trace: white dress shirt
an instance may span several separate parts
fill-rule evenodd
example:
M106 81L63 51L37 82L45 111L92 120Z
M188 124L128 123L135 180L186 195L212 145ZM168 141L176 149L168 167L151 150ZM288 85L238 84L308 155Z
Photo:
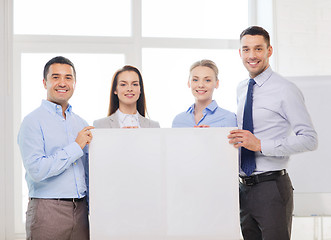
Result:
M316 130L315 132L312 122L305 105L303 96L299 89L291 82L276 73L269 67L262 73L253 79L256 83L253 89L253 115L254 135L261 140L261 152L256 152L256 168L255 173L277 170L286 169L288 164L289 156L293 154L316 149L318 143ZM243 114L249 79L247 79L239 84L237 91L238 109L237 115L238 127L242 130Z

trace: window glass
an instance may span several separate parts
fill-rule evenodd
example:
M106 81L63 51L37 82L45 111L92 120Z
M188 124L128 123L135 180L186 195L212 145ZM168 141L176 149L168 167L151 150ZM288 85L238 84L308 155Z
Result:
M204 59L209 59L215 62L219 69L220 87L214 91L213 97L217 101L218 105L233 112L236 112L236 88L238 83L247 77L247 73L241 62L239 55L238 50L188 49L159 49L145 48L143 51L143 73L146 96L147 106L148 111L151 118L160 122L161 127L171 127L173 118L178 114L185 111L194 103L194 99L187 84L189 76L189 67L196 61Z
M142 35L146 37L200 38L238 39L238 36L241 31L247 27L248 17L248 0L234 0L230 1L226 0L179 0L156 1L154 0L142 0Z
M47 0L14 0L14 33L19 34L61 35L104 36L131 36L131 0L96 0L92 1L82 0L59 0L55 1Z

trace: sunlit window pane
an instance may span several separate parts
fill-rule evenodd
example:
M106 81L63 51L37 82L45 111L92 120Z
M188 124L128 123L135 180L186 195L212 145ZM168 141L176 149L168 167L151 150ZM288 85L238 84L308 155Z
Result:
M203 59L208 59L212 60L217 64L219 71L220 87L214 91L214 98L220 106L231 111L236 112L236 88L238 83L247 77L247 73L241 62L239 55L238 50L217 50L195 49L143 49L143 73L147 102L147 107L151 118L159 121L162 127L171 127L173 118L179 113L187 110L190 105L194 103L194 99L187 85L190 65L194 62Z
M131 36L131 0L96 0L92 1L82 0L59 0L55 1L47 0L14 0L14 34L31 34L54 35L67 35L100 36Z
M143 12L142 17L142 34L146 37L167 37L190 38L209 38L232 39L237 39L241 31L247 27L248 15L248 0L202 0L170 0L164 1L146 0L142 0L142 8Z

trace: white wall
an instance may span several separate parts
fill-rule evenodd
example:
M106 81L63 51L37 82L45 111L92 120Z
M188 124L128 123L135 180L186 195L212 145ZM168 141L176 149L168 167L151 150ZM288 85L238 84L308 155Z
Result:
M278 72L285 76L303 76L326 75L331 75L331 26L331 0L290 0L274 0L275 12L275 32L277 36L277 42L273 45L278 54L277 59Z

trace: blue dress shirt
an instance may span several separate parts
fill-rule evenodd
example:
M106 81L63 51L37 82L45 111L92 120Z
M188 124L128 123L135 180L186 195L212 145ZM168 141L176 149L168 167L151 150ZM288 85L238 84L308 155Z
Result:
M88 194L88 147L86 146L83 151L75 141L79 131L89 124L72 112L72 108L69 104L65 112L66 120L62 115L62 107L49 101L43 100L41 106L25 117L21 125L18 137L18 141L26 173L26 179L29 190L29 197L40 198L81 198Z
M313 127L312 122L305 105L303 96L299 89L291 82L276 73L269 67L262 73L253 79L256 83L253 89L253 115L254 135L261 140L261 152L256 152L256 172L261 172L286 169L290 155L296 153L317 149L317 134ZM238 126L242 130L243 114L249 78L238 85L237 93L238 99L238 110L237 114Z
M193 127L197 125L208 125L211 127L236 127L237 125L236 115L230 111L220 108L214 99L203 111L203 116L197 124L195 123L194 114L194 109L195 105L194 104L185 112L178 114L174 119L172 125L173 128Z

